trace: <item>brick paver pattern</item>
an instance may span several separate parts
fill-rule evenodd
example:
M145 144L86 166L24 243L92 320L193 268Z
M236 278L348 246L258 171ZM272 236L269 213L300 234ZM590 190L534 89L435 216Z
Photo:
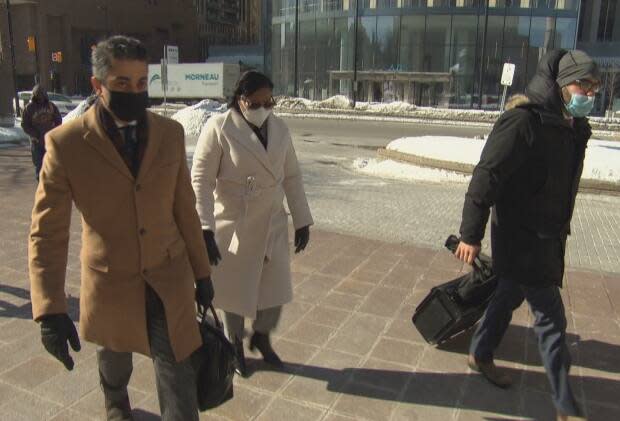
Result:
M469 334L464 334L439 349L426 344L411 324L411 313L433 285L456 277L464 268L449 252L424 246L392 244L382 241L325 231L320 215L307 251L293 259L294 301L285 307L283 319L274 338L274 346L286 363L285 371L270 371L254 353L247 351L252 375L249 379L235 378L235 399L217 409L200 415L203 420L408 420L473 420L518 419L553 420L554 414L531 326L532 318L526 306L520 307L497 355L498 363L508 368L516 383L509 391L496 389L471 372L465 364ZM1 149L0 154L0 344L0 420L92 420L104 418L94 345L83 342L83 351L74 354L76 369L70 373L45 353L40 342L38 326L31 321L26 249L34 187L31 164L26 149ZM569 326L568 342L573 356L573 386L591 421L619 419L620 410L620 277L600 271L569 269L563 291ZM151 361L136 354L130 392L136 420L155 420L159 414ZM79 214L74 214L67 281L72 317L77 318L79 289ZM588 213L582 213L579 220L587 224ZM596 254L602 250L579 251Z

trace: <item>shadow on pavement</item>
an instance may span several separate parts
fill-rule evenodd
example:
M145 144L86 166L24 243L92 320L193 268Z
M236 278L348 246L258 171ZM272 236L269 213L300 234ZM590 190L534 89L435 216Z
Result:
M579 335L567 333L566 339L570 349L574 367L581 367L615 373L620 373L620 346L592 339L582 340ZM519 325L511 325L504 338L504 342L521 343L526 340L530 342L531 346L528 352L527 361L524 361L522 349L508 346L500 347L496 355L497 359L532 365L542 366L537 346L537 342L532 329ZM467 354L473 330L469 330L445 343L440 345L436 349L453 353Z
M537 420L542 420L541 414L523 414L518 407L519 394L524 394L523 388L516 386L506 390L499 389L486 382L477 374L395 371L376 369L354 368L334 369L286 362L282 370L271 369L260 360L248 359L251 374L260 371L277 371L325 382L328 391L373 399L431 406L452 408L457 406L468 410L488 412L516 417L533 417ZM581 377L573 376L573 381L577 382L582 381L585 398L609 405L615 405L620 394L620 381L609 379L586 376ZM507 373L516 380L526 372L533 385L546 384L547 378L545 373L506 369ZM526 406L525 411L530 412L536 408ZM406 386L405 393L401 395L399 391ZM535 388L530 390L541 393L541 389ZM465 382L469 382L462 397ZM548 399L551 408L551 395Z
M28 290L21 288L7 285L0 283L0 318L7 318L28 319L32 319L32 308L30 300L30 293ZM69 311L68 312L73 321L78 321L79 317L79 299L72 296L67 296L67 302ZM17 305L8 301L3 296L8 295L24 300L27 300L27 303L22 305Z

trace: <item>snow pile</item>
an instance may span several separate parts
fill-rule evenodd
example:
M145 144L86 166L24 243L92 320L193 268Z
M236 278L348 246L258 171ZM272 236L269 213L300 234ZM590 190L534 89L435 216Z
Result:
M415 105L404 102L378 103L357 101L354 110L352 106L353 104L349 98L343 95L337 95L321 101L314 101L302 98L288 97L278 97L276 109L281 110L315 110L332 111L337 110L353 112L357 111L378 114L398 114L414 112L417 108Z
M471 164L475 165L479 160L482 149L486 140L446 136L423 136L421 137L407 137L397 139L389 143L386 149L428 158L439 160Z
M473 109L449 109L426 107L418 107L412 115L427 119L445 119L461 121L474 121L495 122L500 115L499 111L493 111Z
M390 143L386 149L427 158L474 165L478 163L480 155L486 141L479 139L452 137L424 136L418 137L400 138ZM588 143L582 178L586 179L620 183L620 142L591 139ZM411 172L417 171L412 168Z
M385 103L379 103L357 102L356 105L355 110L359 111L363 111L382 114L397 114L410 113L416 110L418 108L414 105L406 102L396 101L397 102Z
M207 120L214 114L224 112L227 108L227 104L222 104L216 101L206 99L192 106L187 107L180 110L173 115L172 118L180 123L184 127L186 136L191 137L198 137Z
M471 176L441 169L422 167L390 160L362 159L356 159L353 164L354 169L364 174L386 178L413 181L426 181L439 183L444 182L468 183L471 178Z
M316 103L316 107L320 109L346 109L351 108L352 102L346 96L342 95L337 95Z
M586 152L586 158L584 163L583 178L597 180L609 181L617 183L620 183L620 142L597 140L589 140Z
M29 137L20 127L10 127L8 128L4 127L0 127L0 146L4 144L14 144L23 142L28 141Z
M286 97L278 97L277 102L276 109L303 110L312 109L316 109L316 102L302 98Z

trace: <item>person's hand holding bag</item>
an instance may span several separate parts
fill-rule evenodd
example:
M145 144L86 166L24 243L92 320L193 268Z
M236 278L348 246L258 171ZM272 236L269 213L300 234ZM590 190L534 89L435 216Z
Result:
M211 306L214 296L214 289L211 277L206 278L197 280L195 284L195 300L199 308L207 309Z

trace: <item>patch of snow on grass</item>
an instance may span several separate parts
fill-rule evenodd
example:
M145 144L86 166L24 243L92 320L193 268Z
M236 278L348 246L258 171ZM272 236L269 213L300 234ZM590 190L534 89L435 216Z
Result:
M447 182L466 183L470 181L471 176L466 175L440 169L427 168L390 160L362 159L356 159L353 164L354 169L364 174L386 178L413 181L425 181L438 183Z

